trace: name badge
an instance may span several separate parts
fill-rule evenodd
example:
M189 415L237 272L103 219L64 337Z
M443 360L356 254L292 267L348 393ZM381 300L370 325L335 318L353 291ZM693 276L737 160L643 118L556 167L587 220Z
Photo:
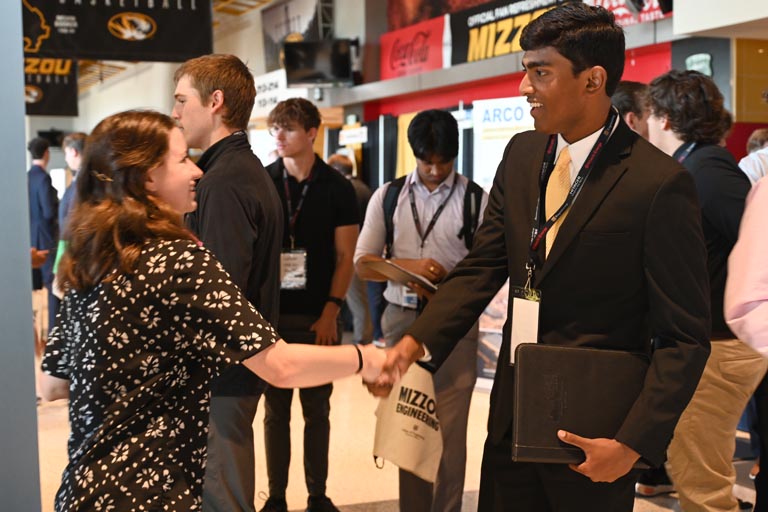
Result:
M513 298L511 325L510 356L510 365L514 365L515 352L517 346L523 343L538 343L539 309L541 298L541 291L536 289L519 287L510 287Z
M403 287L402 302L402 307L413 309L418 309L418 295L413 291L407 287Z
M305 249L295 249L293 250L284 250L281 254L281 262L280 266L281 280L281 289L292 290L302 290L306 289L307 279L307 254Z

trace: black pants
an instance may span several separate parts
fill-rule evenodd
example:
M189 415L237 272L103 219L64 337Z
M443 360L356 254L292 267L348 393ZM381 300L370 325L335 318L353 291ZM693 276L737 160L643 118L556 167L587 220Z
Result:
M323 386L299 389L299 393L305 425L304 432L304 470L307 489L310 496L325 496L328 471L328 461L330 430L330 398L333 388L331 383ZM265 448L270 497L284 497L287 485L291 455L290 428L291 408L294 390L277 388L270 386L265 393ZM314 343L314 333L307 329L318 318L306 315L280 315L280 336L288 342ZM339 322L337 339L341 340L341 326Z
M755 480L756 500L754 512L768 512L768 375L766 375L756 390L754 395L756 403L757 415L757 428L759 432L760 444L760 471Z
M512 462L511 457L511 432L497 445L486 440L481 471L478 512L632 512L634 503L634 484L639 472L633 471L612 483L595 483L586 477L572 470L567 465Z

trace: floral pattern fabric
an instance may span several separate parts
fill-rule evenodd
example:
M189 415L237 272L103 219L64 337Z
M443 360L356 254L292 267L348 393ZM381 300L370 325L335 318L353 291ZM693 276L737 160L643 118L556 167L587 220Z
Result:
M210 252L191 241L154 241L143 248L135 273L120 276L84 292L70 291L65 295L55 326L51 331L42 366L47 374L70 381L69 417L71 430L68 446L69 458L56 499L56 511L191 511L200 509L206 453L210 380L227 367L270 346L278 340L275 331L248 302Z

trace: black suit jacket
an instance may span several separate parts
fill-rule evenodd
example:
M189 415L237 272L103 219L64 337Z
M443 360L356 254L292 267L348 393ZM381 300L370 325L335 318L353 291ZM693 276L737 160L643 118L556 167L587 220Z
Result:
M632 132L622 121L608 142L561 227L548 259L535 274L535 286L542 291L539 332L540 343L602 348L651 353L652 339L655 345L645 386L615 438L636 450L651 464L661 464L678 418L694 392L709 353L709 297L705 247L696 192L691 176L678 164ZM484 219L469 255L454 268L409 333L429 348L434 366L438 367L509 276L511 285L522 286L526 278L526 263L539 187L538 183L547 135L527 131L510 140L495 178ZM510 321L506 322L491 399L488 437L497 444L512 428L513 369L510 365Z
M52 270L56 252L56 246L58 242L58 224L57 220L58 206L58 199L49 174L41 167L34 165L30 168L27 176L28 180L29 210L30 220L30 245L40 250L50 250L46 263L39 269L33 270L33 289L40 289L43 285L50 286L53 280Z

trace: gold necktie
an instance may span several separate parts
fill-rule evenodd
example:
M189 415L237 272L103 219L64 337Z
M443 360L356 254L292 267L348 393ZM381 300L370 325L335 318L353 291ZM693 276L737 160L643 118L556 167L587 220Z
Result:
M545 210L546 220L552 217L565 201L571 187L570 170L571 157L567 145L559 154L555 167L548 179L545 197ZM549 230L546 236L546 255L547 257L556 237L559 229L567 214L568 210L566 210Z

